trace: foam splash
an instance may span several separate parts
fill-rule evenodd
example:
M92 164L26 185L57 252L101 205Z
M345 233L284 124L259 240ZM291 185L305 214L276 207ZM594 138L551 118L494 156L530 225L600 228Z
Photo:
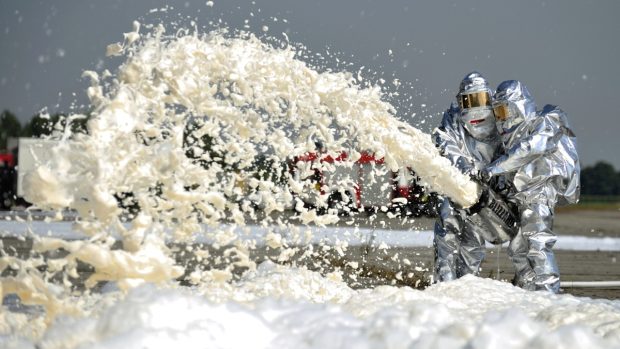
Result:
M363 86L361 79L347 72L318 72L296 57L301 54L292 45L272 46L247 33L232 34L217 31L202 35L181 32L168 37L161 25L141 38L139 23L134 23L134 31L124 35L124 41L108 47L108 54L127 56L117 74L86 72L92 83L87 92L94 107L93 117L88 121L88 134L72 133L70 126L58 127L56 137L62 141L52 152L53 161L45 162L25 178L26 198L40 207L58 209L69 207L79 212L79 227L90 239L89 244L103 245L90 248L64 245L74 257L80 249L96 254L94 258L78 257L99 270L116 269L119 256L109 253L109 236L120 236L126 253L143 256L147 240L151 242L166 233L178 241L187 241L202 233L202 223L218 227L225 220L242 226L247 218L256 215L250 196L259 192L265 204L264 212L283 212L290 203L297 209L295 219L304 223L329 224L340 219L333 212L322 215L304 206L300 198L313 184L303 172L335 172L335 167L351 167L365 150L384 160L390 170L412 167L427 185L467 206L477 199L477 186L439 155L429 136L394 117L394 110L377 86ZM287 169L291 158L316 151L319 141L325 154L335 156L346 150L348 159L337 164L309 163L298 178ZM147 280L163 280L179 274L170 261L160 256L150 260L161 260L160 276L150 275ZM118 281L131 276L122 272L105 271L107 278ZM353 179L345 177L337 185L351 184ZM325 208L327 197L321 196L317 204ZM268 215L262 224L288 222L272 222ZM142 257L124 259L137 261Z
M184 274L196 285L217 285L217 293L229 287L219 281L231 281L234 268L255 268L248 254L253 244L239 241L230 229L221 228L223 222L243 226L248 218L259 219L262 225L294 228L293 223L331 224L340 219L334 211L323 214L304 206L300 198L313 184L306 176L316 170L334 173L337 167L351 167L364 150L384 159L390 171L412 167L426 185L468 207L476 201L478 187L440 156L428 135L397 119L378 86L365 85L361 78L346 72L319 72L297 58L303 54L291 45L270 45L247 33L231 34L221 30L202 35L182 31L166 36L163 25L142 36L139 23L134 23L134 31L125 34L123 42L107 47L109 55L125 55L127 59L116 74L85 72L91 83L87 93L95 110L85 133L71 133L70 120L86 117L73 114L65 125L57 124L54 137L61 142L51 150L53 155L25 177L26 198L40 207L59 210L67 207L79 212L75 227L85 235L83 242L34 237L33 258L26 260L3 255L0 268L14 273L0 281L0 295L18 294L23 304L44 306L44 323L50 324L63 315L88 314L93 306L87 292L75 303L73 280L79 278L78 265L84 262L94 270L84 284L87 289L107 281L126 291L145 283L154 283L166 288L175 288L177 278ZM189 270L177 265L165 240L189 243L200 234L212 234L220 246L231 246L224 253L221 270ZM320 163L310 164L296 177L288 169L290 158L318 151L334 157L344 151L350 156L338 164ZM285 261L292 252L276 233L267 234L270 248L283 249L280 259ZM275 220L269 213L284 211L291 205L296 209L291 221ZM249 197L258 193L264 206L258 213ZM318 207L327 207L326 197L318 197ZM352 178L340 178L338 185L352 184ZM187 247L198 257L209 252ZM215 228L215 232L206 232L205 225ZM342 285L336 290L351 293Z
M256 159L263 155L278 163L268 170L279 171L283 182L295 181L280 167L282 161L317 150L314 142L321 141L329 154L336 154L344 150L351 154L349 165L360 157L359 151L368 151L384 158L388 168L394 171L410 165L432 190L449 196L466 207L477 200L477 187L438 153L429 136L395 118L392 106L382 100L381 88L374 86L365 88L349 73L317 72L295 57L299 54L293 47L275 48L248 34L230 37L221 32L165 37L160 26L136 45L136 32L128 34L118 53L127 51L127 60L105 91L105 85L94 72L87 73L93 83L88 92L95 109L95 116L88 123L89 135L74 135L70 149L63 149L58 156L66 161L52 163L50 169L42 168L36 183L57 189L42 196L35 191L28 193L39 205L54 207L67 206L77 209L83 217L93 216L107 225L119 215L115 193L131 192L143 215L164 220L183 218L176 230L189 235L195 231L192 224L200 220L216 224L227 214L240 224L247 209L229 199L240 194L234 184L252 179L255 174ZM272 185L273 195L286 195L300 186L288 182L280 191ZM269 186L273 182L258 179L251 187Z

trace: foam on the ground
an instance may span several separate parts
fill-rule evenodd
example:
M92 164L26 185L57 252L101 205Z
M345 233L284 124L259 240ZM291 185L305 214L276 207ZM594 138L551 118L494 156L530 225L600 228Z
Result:
M86 297L82 300L89 313L76 317L59 317L36 341L39 348L169 348L175 346L186 348L351 348L497 348L616 348L620 343L620 302L552 295L548 293L526 291L502 282L470 276L456 281L438 284L421 291L405 287L380 286L373 289L351 290L335 274L324 277L314 272L266 263L236 283L210 283L198 288L172 288L147 284L134 289L125 296L114 291ZM12 336L0 336L0 343L6 348L33 348L33 342L19 339L19 335L40 331L39 324L28 321L32 315L25 313L3 312L1 333L12 333Z

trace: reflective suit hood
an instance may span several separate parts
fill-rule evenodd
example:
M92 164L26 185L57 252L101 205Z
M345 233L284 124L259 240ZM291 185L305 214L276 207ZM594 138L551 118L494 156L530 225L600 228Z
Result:
M483 141L491 139L497 136L495 121L492 108L490 104L480 106L465 108L461 105L459 116L459 120L470 136L478 140ZM459 102L465 96L477 93L486 93L490 98L493 94L486 79L479 72L473 71L465 76L462 80L459 86L459 91L456 97Z
M459 86L459 95L461 94L474 92L485 91L492 93L488 85L486 78L480 73L476 71L474 71L467 74L462 80Z
M526 86L517 80L508 80L501 83L497 88L494 98L495 102L507 102L512 116L503 121L497 120L496 123L497 129L501 136L504 144L509 143L509 139L513 137L516 130L524 121L532 119L536 117L536 105L534 100Z

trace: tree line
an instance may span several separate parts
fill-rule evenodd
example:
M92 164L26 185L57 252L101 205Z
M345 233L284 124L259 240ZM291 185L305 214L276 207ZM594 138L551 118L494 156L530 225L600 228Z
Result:
M61 114L56 114L49 116L45 116L42 114L38 114L32 117L29 121L22 125L16 115L5 109L0 115L0 152L7 151L7 142L10 137L39 137L52 134L54 127L58 124L64 127L65 121L65 115ZM86 119L82 119L72 121L71 129L86 131Z
M582 168L581 173L581 194L584 195L609 196L620 196L620 171L618 171L609 163L602 161L600 161L592 166Z

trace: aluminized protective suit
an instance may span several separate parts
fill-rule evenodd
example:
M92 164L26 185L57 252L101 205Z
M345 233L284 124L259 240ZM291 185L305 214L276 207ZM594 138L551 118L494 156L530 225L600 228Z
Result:
M436 144L442 155L448 159L465 174L473 174L483 169L496 157L501 145L501 141L495 128L488 128L488 123L495 124L493 114L489 113L491 120L485 119L481 122L481 116L486 116L487 107L474 109L476 116L472 118L471 108L463 108L462 97L470 93L487 92L492 95L486 80L480 73L473 72L465 76L461 83L457 97L461 104L453 103L449 109L444 113L441 125L434 130L433 135ZM477 274L481 263L485 255L485 231L471 219L472 215L468 210L458 207L449 198L444 198L441 204L438 218L435 224L434 235L435 259L435 281L446 281L456 279L466 274ZM471 126L482 126L477 128Z
M579 177L580 170L577 152L575 135L570 129L564 112L554 106L547 105L540 112L536 112L535 103L526 87L517 80L508 80L498 86L495 96L495 103L503 103L509 107L508 117L497 121L497 126L502 138L504 153L486 168L487 176L503 175L512 186L507 199L516 203L519 207L520 229L517 235L510 243L509 253L516 268L515 283L521 287L534 290L545 289L554 292L559 290L559 272L552 248L557 239L552 230L555 203L565 204L578 202L580 188Z

